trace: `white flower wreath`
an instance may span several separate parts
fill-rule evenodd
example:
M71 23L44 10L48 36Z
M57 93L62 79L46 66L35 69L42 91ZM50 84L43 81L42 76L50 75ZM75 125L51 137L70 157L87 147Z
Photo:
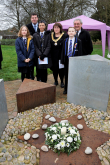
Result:
M49 146L49 148L50 148L56 153L58 153L58 156L61 152L66 153L69 155L72 152L77 150L77 148L78 150L81 143L81 137L77 128L72 125L73 124L67 123L56 123L47 128L46 133L45 132L46 139L45 144ZM61 129L64 127L66 127L66 134L64 135L61 134Z

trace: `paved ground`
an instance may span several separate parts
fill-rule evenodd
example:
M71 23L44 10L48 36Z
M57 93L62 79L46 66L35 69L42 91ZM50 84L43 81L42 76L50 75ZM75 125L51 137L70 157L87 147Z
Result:
M12 118L14 118L17 114L16 97L16 93L20 86L22 82L20 81L22 80L16 80L14 81L10 81L4 82L6 97L7 101L7 105L9 117L9 119ZM60 87L60 81L59 79L59 84L56 88L56 102L66 102L67 100L67 95L63 95L63 91L64 89ZM48 82L49 84L53 84L54 82L53 76L52 74L48 76ZM110 115L110 98L109 96L108 109L107 107L107 111Z

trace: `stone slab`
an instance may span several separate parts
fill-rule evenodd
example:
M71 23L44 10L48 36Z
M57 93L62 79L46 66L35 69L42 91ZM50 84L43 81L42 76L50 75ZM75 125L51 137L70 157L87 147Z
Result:
M28 79L25 79L22 83L16 94L17 104L18 113L27 110L34 108L37 106L43 105L45 104L52 103L56 102L56 86L50 84L37 81Z
M0 138L7 124L8 120L8 115L7 106L5 92L4 83L3 79L0 79Z
M109 97L110 85L110 61L98 55L87 55L89 56L84 56L76 57L72 58L71 56L69 63L69 71L68 84L68 88L67 101L71 103L73 103L77 105L79 104L83 106L90 107L94 109L96 109L106 111L107 109L108 101Z
M98 147L110 139L110 135L87 127L83 117L80 121L77 118L78 115L82 115L82 113L80 113L74 116L64 119L67 120L73 125L76 127L78 123L83 125L83 129L81 130L79 130L79 132L82 138L81 144L79 150L76 151L72 153L71 153L68 157L66 153L61 153L58 157L58 154L53 152L50 148L48 152L43 152L41 149L41 145L45 145L45 134L44 136L45 130L39 129L35 131L30 132L31 136L31 138L26 142L28 143L34 146L35 146L41 150L40 152L40 160L39 165L101 165L101 161L99 159L98 155L96 151L97 147ZM45 124L46 124L49 126L53 124L53 123L48 120L44 119L47 114L43 114L43 120L42 125ZM92 154L88 155L85 154L85 149L88 147L92 148L93 152ZM39 134L39 138L37 139L33 139L32 136L35 133ZM24 136L18 136L18 139L25 141L24 138ZM57 123L61 121L63 119L55 117ZM56 162L54 161L57 160Z

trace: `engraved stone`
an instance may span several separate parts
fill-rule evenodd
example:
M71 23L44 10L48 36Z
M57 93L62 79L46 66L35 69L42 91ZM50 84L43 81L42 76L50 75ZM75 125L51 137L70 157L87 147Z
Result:
M83 116L79 115L77 117L79 120L83 118L81 117Z
M47 129L47 124L44 124L42 127L42 129Z
M27 133L24 135L24 139L26 140L29 140L30 139L30 135L31 134Z
M8 120L8 114L6 100L5 91L4 87L4 83L3 79L0 79L0 138L7 124Z
M49 121L56 122L56 119L54 117L50 117L49 120Z
M83 125L82 124L78 124L77 127L79 129L83 129Z
M39 137L39 135L38 134L34 134L33 133L32 138L34 138L34 139Z
M109 98L110 84L110 60L109 60L98 55L87 55L89 56L71 57L69 59L69 68L68 83L68 87L67 102L77 104L75 105L80 105L92 108L94 109L106 111L107 109L108 102Z
M91 154L92 153L92 149L89 147L87 147L85 151L86 154Z
M46 152L48 152L48 150L47 145L46 147L45 145L41 147L41 151L42 150Z
M50 117L50 115L46 115L45 118L45 119L49 119Z

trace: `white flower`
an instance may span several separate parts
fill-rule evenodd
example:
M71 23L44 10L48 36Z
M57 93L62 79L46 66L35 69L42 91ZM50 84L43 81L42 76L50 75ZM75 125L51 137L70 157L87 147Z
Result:
M67 141L71 143L73 140L73 138L71 137L67 137Z
M57 144L57 149L60 150L60 144Z
M51 142L53 142L53 139L51 139Z
M56 129L56 127L53 127L52 130L55 131Z
M60 135L58 133L57 136L58 137L60 138Z
M75 130L73 129L71 129L70 132L72 134L76 134Z
M65 141L61 141L60 144L62 148L65 147Z
M71 130L73 128L69 127L68 126L68 130Z
M66 123L66 127L67 126L70 124Z
M68 147L71 145L68 143L65 145Z
M64 124L66 123L62 123L62 126L66 125Z
M57 135L52 135L52 139L55 140L57 139Z
M75 136L74 141L77 141L77 137L76 138Z

